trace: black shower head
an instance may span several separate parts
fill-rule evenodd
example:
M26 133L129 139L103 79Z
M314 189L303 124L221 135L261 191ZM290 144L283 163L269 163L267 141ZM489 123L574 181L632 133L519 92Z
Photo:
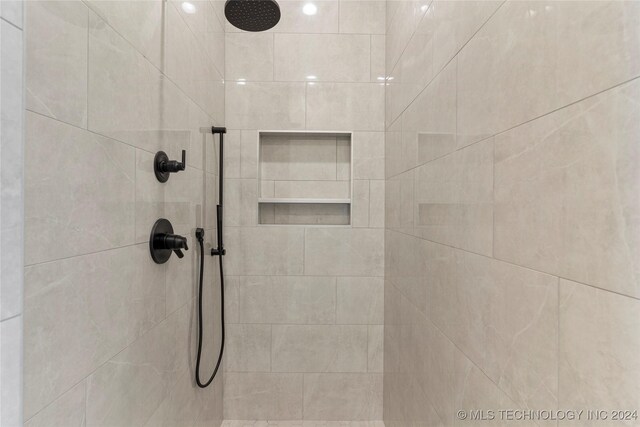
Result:
M281 15L279 6L275 0L227 0L225 6L225 15L228 21L234 26L242 30L254 32L264 31L273 27L279 22Z

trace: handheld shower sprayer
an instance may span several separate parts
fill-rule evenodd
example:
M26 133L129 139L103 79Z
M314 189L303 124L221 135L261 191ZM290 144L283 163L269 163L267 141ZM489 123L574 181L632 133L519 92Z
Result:
M203 332L203 286L204 264L204 229L200 228L196 229L196 238L198 242L200 250L199 286L198 301L198 338L197 355L195 371L195 377L197 385L202 388L209 386L215 378L220 367L224 351L225 337L224 300L224 282L223 257L226 253L223 241L223 207L224 173L223 169L224 149L224 135L226 132L226 127L218 127L212 126L209 131L214 135L219 134L219 154L218 158L219 164L218 168L219 182L218 203L216 208L217 240L217 248L212 248L210 255L219 257L220 286L221 322L221 339L220 348L216 364L213 373L206 382L202 382L200 375L200 368L202 352Z

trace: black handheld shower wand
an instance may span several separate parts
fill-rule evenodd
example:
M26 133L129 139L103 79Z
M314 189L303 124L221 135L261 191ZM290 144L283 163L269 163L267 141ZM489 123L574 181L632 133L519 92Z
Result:
M203 334L203 310L202 306L203 292L204 258L204 231L201 227L196 230L196 237L198 241L200 249L199 289L198 300L198 340L197 357L195 371L195 377L197 385L202 388L209 386L215 377L220 367L224 351L225 335L224 296L224 284L223 257L226 253L223 242L223 205L224 173L223 169L224 155L224 135L226 132L226 127L216 127L214 126L210 128L213 135L219 134L219 166L218 170L219 180L219 187L218 202L216 210L217 234L217 248L211 248L211 256L219 256L221 320L221 340L219 353L215 368L211 376L207 381L203 383L200 378L200 366L202 350Z

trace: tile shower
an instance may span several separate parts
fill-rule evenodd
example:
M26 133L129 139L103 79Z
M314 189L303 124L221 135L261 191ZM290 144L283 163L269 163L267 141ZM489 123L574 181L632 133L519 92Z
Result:
M265 32L243 32L226 22L224 0L12 1L0 1L1 269L0 426L175 426L461 426L481 423L464 417L476 410L569 410L640 411L640 79L640 3L612 1L279 0L281 22ZM224 125L225 298L226 340L222 372L206 390L195 386L199 252L194 230L204 228L206 251L215 246L219 139L202 129ZM203 372L209 377L221 340L218 266L215 258L207 256L205 266ZM168 218L190 244L184 258L156 265L149 256L149 231L157 218ZM186 168L161 185L153 173L154 154L161 149L173 160L186 150ZM498 418L482 425L640 425L640 420L528 420L512 423Z

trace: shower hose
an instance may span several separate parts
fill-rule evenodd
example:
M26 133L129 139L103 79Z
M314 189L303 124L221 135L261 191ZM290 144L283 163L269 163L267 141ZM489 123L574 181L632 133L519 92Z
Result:
M219 257L220 285L221 323L221 339L220 348L216 365L210 378L204 384L201 380L200 375L200 367L202 350L203 336L203 287L204 265L204 230L200 228L196 230L196 236L199 243L200 251L199 285L198 300L198 338L197 355L195 371L196 384L201 388L205 388L210 385L216 376L222 360L225 340L224 302L224 285L223 262L221 254Z

